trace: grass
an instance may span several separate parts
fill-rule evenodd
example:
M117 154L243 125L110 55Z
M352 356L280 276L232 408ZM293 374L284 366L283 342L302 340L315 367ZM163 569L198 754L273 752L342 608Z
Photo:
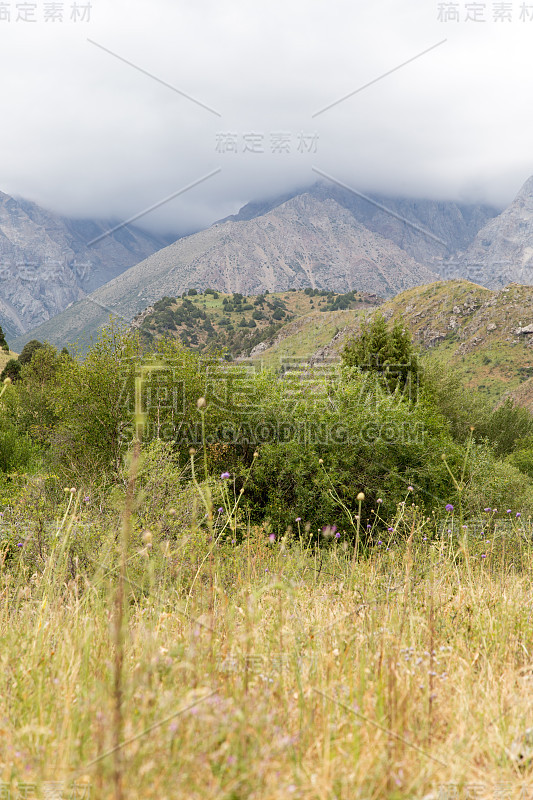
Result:
M533 792L533 775L528 763L520 767L508 756L513 740L533 724L531 686L533 663L531 522L486 523L484 534L414 516L407 542L384 541L354 564L351 545L336 543L320 551L306 546L306 532L295 523L301 539L243 525L234 543L219 534L230 519L221 513L211 527L185 526L173 536L158 528L141 530L133 524L126 564L124 636L122 645L114 627L117 578L120 574L119 515L70 491L41 525L18 526L14 549L5 547L0 581L0 777L16 796L31 782L44 794L47 782L57 781L98 798L117 797L115 740L117 732L117 654L121 659L120 779L122 796L130 798L405 798L442 797L443 785L456 784L462 798L473 784L483 787L477 797L494 797L494 786L508 786L513 798L524 784ZM2 521L3 534L12 533L8 506Z

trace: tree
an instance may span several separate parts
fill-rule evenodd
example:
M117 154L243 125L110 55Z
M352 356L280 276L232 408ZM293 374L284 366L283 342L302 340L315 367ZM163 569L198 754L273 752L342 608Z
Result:
M24 347L22 351L19 356L19 361L21 365L23 365L30 362L35 352L40 348L44 346L39 340L33 339L28 342Z
M0 382L3 382L6 378L10 378L14 384L20 378L21 368L20 362L16 359L10 359L5 366L0 376Z
M342 354L343 362L348 366L370 371L379 376L381 381L393 392L398 386L403 390L409 389L413 392L417 385L419 372L418 357L413 345L409 331L403 327L399 320L395 321L390 330L383 313L377 313L370 322L363 322L360 334L348 342Z
M5 336L2 328L0 325L0 346L3 351L8 352L9 352L9 347L5 338Z

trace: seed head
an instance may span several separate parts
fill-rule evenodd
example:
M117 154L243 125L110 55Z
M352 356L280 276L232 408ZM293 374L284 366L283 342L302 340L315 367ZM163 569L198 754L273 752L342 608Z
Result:
M364 501L365 497L365 496L363 492L359 492L357 496L357 500L360 502Z
M206 400L204 397L200 397L197 401L197 406L198 410L204 409L206 406L207 405Z
M10 377L6 377L3 382L5 385L9 385L13 382L12 381Z

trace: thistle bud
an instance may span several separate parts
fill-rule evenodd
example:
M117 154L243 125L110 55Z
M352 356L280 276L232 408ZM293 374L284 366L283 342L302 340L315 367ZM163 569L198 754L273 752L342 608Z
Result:
M200 397L197 401L197 406L198 410L204 409L206 406L206 400L204 397Z
M359 492L357 496L357 500L360 502L364 501L365 497L365 496L363 492Z

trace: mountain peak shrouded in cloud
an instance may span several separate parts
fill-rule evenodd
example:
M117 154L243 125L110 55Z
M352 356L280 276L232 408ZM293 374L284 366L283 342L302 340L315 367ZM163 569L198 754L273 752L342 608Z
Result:
M142 0L111 3L95 0L88 22L27 25L16 21L16 3L12 3L13 21L0 21L3 37L0 149L2 156L2 185L10 195L26 197L64 217L129 219L141 213L143 227L156 232L191 233L233 213L249 198L280 195L314 183L314 167L365 193L389 197L418 197L505 207L511 200L522 175L530 171L533 110L528 101L533 63L530 22L520 21L518 0L512 20L478 25L439 18L438 4L411 0L366 4L335 0L330 4L275 0L266 5L230 0L222 6L207 0L188 5L170 0L153 0L149 10Z
M19 335L61 312L71 303L78 300L166 244L168 240L152 235L132 226L120 227L108 236L108 231L115 226L113 221L64 218L23 199L16 199L0 191L0 318L2 327L10 337Z
M499 215L485 224L479 231L473 241L455 264L455 274L480 282L492 288L498 288L513 282L529 285L533 283L533 175L524 183L512 203Z
M22 347L27 337L45 339L62 346L81 337L86 339L108 322L110 313L126 322L164 296L176 296L191 288L211 288L223 291L252 294L310 287L341 292L355 290L389 297L409 287L438 280L443 261L442 253L471 241L477 231L497 211L483 207L459 207L453 203L396 198L364 199L322 184L315 185L297 194L247 205L236 215L221 221L193 235L182 238L126 271L62 313L15 341L15 346Z

